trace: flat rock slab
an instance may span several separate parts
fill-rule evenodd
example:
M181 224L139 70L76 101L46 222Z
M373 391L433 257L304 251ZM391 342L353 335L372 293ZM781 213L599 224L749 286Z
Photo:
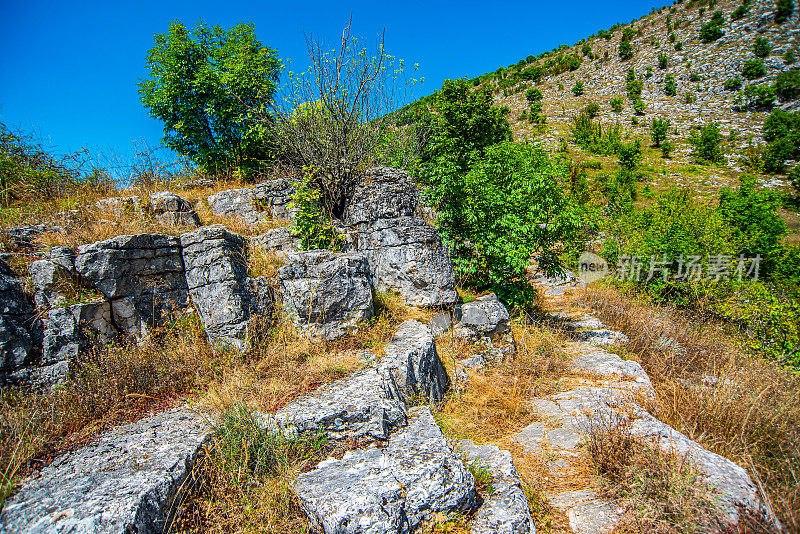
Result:
M448 446L428 407L418 407L409 412L409 426L391 436L386 448L373 448L349 451L340 459L329 459L321 462L315 470L300 475L293 487L314 527L327 534L376 534L412 532L423 521L440 512L468 511L474 508L476 496L473 477L460 459Z
M586 347L572 358L570 366L573 371L593 374L605 377L618 377L638 383L650 392L653 391L652 383L642 366L637 361L623 360L620 356L595 347Z
M19 492L8 500L0 518L0 530L3 534L20 533L34 534L67 533L118 534L129 532L140 534L162 534L179 508L180 497L186 489L184 483L202 446L211 430L206 418L186 405L104 433L88 446L65 454L24 482Z
M391 431L406 425L406 409L399 392L393 382L385 380L375 368L370 367L356 372L348 377L324 386L312 394L302 398L279 410L274 418L286 431L309 432L321 431L334 439L350 437L370 437L374 439L387 440Z
M510 453L500 449L495 445L476 446L470 439L458 442L466 463L487 468L491 474L493 493L489 495L476 513L470 527L470 534L531 534L536 532L531 516L527 498L524 492Z
M619 344L624 344L629 342L628 337L618 332L607 329L601 329L597 330L586 330L576 331L572 333L572 337L580 341L584 341L599 346Z
M551 505L566 512L572 531L576 534L604 534L611 531L620 519L616 504L598 497L591 489L575 491L567 491L550 496Z

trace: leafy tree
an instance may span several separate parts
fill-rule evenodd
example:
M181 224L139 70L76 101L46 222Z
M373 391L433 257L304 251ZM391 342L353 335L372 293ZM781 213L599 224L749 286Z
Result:
M755 109L768 109L772 107L776 96L775 87L768 85L748 85L744 91L744 95L748 102L748 107Z
M619 56L621 60L625 61L631 59L633 56L633 51L631 43L628 41L621 41L619 49Z
M790 18L794 11L795 5L794 0L776 0L776 4L775 21L779 23L784 22Z
M542 100L543 95L540 89L536 88L531 88L526 91L526 98L529 103L533 103L533 102Z
M779 73L776 78L775 83L775 92L785 101L797 99L800 95L800 70L794 69L788 71Z
M643 100L644 99L638 98L633 102L633 108L636 115L644 115L645 109L645 104Z
M728 91L734 91L739 90L742 86L742 79L738 77L726 79L724 85L724 89Z
M791 113L775 108L765 122L763 128L763 137L768 144L763 157L766 170L773 173L785 171L786 161L792 159L800 159L800 112Z
M752 80L760 78L766 74L766 68L762 59L752 59L745 62L742 68L742 75L749 80Z
M166 33L155 35L155 45L146 56L147 77L139 83L140 100L152 116L164 122L164 144L174 150L190 158L209 172L237 169L252 169L271 157L270 145L263 129L255 119L268 111L282 66L274 51L257 40L253 24L238 24L228 30L200 23L191 32L179 21L173 21Z
M575 83L575 84L571 89L573 93L575 96L579 96L583 95L584 91L583 81L579 81Z
M754 44L754 53L757 57L761 58L765 58L770 54L771 50L771 46L769 42L765 37L760 36L756 38Z
M669 129L671 125L669 119L666 120L658 118L654 118L651 124L651 138L655 147L661 147L662 142L666 140Z
M723 137L720 131L719 124L715 122L711 122L706 125L701 127L699 133L697 130L693 130L690 135L689 141L693 148L693 154L696 159L702 162L713 163L718 163L722 161L723 154L721 145Z
M672 142L668 140L664 140L661 145L661 149L662 157L666 159L670 157L671 153L674 148L674 146Z
M667 96L674 96L677 94L677 90L676 81L672 73L668 73L665 78L665 82L664 91Z
M658 65L659 69L663 70L667 68L668 64L668 57L665 53L661 52L660 52L658 56Z
M641 141L637 138L631 143L622 143L619 145L618 152L619 163L623 170L627 172L631 172L635 170L641 162L642 158Z
M610 105L613 111L617 113L621 112L622 110L623 105L623 101L620 97L615 97L610 100Z
M708 43L715 41L723 36L722 24L724 23L724 16L721 11L716 11L712 17L711 21L705 24L703 24L700 30L700 37L703 42Z

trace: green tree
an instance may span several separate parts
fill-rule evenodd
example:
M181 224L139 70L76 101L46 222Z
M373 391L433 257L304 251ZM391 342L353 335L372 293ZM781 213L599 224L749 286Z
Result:
M794 0L776 0L775 22L781 23L784 22L790 18L794 11L795 5Z
M613 111L617 113L621 112L623 107L623 102L622 98L617 97L610 99L610 105Z
M696 129L692 131L689 138L689 142L693 147L693 155L699 161L709 163L721 163L723 154L721 145L723 137L718 123L713 122L701 127L699 133Z
M764 153L764 164L767 171L772 173L783 172L786 167L786 161L792 159L800 159L800 112L791 113L775 108L765 122L763 128L763 137L768 144Z
M624 61L633 58L633 51L631 43L628 41L621 41L619 49L619 55L620 59Z
M155 35L155 45L146 55L147 76L139 84L140 99L151 115L164 123L164 143L177 152L190 158L209 172L240 168L251 169L270 158L271 152L266 135L255 119L267 110L275 90L281 67L275 51L263 45L256 37L253 25L240 23L228 30L200 23L191 32L179 21L173 21L166 33Z
M765 37L760 36L756 37L753 50L755 55L760 58L765 58L770 54L771 50L771 46L769 42Z
M575 96L579 96L583 95L584 91L583 81L579 81L575 83L575 84L571 89L573 93Z
M654 118L651 124L651 138L655 147L661 147L662 142L666 140L669 129L671 125L669 119L666 120L658 118Z
M536 88L531 88L526 91L526 98L529 103L533 103L533 102L542 100L543 95L540 89Z
M775 90L778 96L785 101L797 99L800 95L800 70L795 69L779 73L776 78L775 83Z
M758 79L765 75L766 69L764 62L760 59L753 59L745 61L745 62L742 68L742 75L749 80Z
M674 96L677 94L677 90L676 81L672 73L668 73L665 78L665 82L664 91L667 96Z
M700 30L700 37L703 42L708 43L712 42L720 38L724 35L722 28L724 21L724 16L721 11L716 11L712 17L711 21L705 24L703 24Z

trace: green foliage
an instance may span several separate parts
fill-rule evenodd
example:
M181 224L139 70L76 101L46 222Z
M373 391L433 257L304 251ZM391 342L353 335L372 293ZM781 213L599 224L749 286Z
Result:
M617 150L619 164L624 171L631 172L636 169L641 162L643 156L641 146L641 142L638 138L630 143L620 143L620 144Z
M738 77L726 79L724 85L724 89L730 91L734 91L739 90L742 86L742 79Z
M573 87L572 86L571 90L575 96L578 96L583 95L584 91L583 81L577 81Z
M707 163L721 163L723 159L722 145L723 137L720 131L719 124L715 122L711 122L706 125L701 127L699 132L693 129L689 138L689 142L693 148L693 155L696 160Z
M676 36L675 32L671 32L668 37L668 41L673 44L676 40Z
M789 19L792 15L794 11L795 5L794 0L776 0L775 22L780 23L784 22Z
M622 98L616 97L615 97L610 100L610 105L613 111L617 113L621 112L623 107L623 102Z
M667 68L668 64L668 57L665 53L661 52L660 52L658 56L658 65L659 69L663 70Z
M664 91L667 96L674 96L677 94L677 90L676 81L672 73L668 73L665 78L665 82Z
M712 17L711 21L705 24L703 24L700 30L700 39L705 43L709 43L715 41L724 35L722 28L724 21L724 17L721 11L716 11Z
M768 85L748 85L744 91L744 95L748 102L749 107L757 109L768 109L772 107L775 99L776 94L775 87Z
M662 157L666 159L670 158L672 150L674 149L673 143L668 140L664 140L661 145L661 149Z
M793 48L788 48L784 53L783 57L785 64L790 65L794 64L796 61L796 54Z
M754 42L754 46L753 50L755 55L760 58L765 58L770 54L771 50L771 46L769 41L765 37L757 36Z
M643 100L644 99L638 98L633 102L633 108L636 115L644 115L645 109L645 104Z
M631 101L634 101L641 97L641 95L643 88L643 82L636 77L635 72L633 68L629 68L626 78L626 89L628 97Z
M780 98L785 101L797 99L800 95L800 70L795 69L779 73L776 78L775 83L775 91Z
M800 112L789 113L780 109L774 109L765 122L763 128L763 135L768 144L763 156L765 169L769 172L775 173L784 171L786 167L786 161L792 159L800 159Z
M651 124L651 138L654 146L659 148L666 139L671 124L668 119L654 118Z
M676 42L674 47L675 51L681 51L683 47L683 42L681 41L677 41L679 42Z
M652 76L652 67L648 66L646 69L645 77L646 79L650 79Z
M746 60L742 68L742 74L747 80L752 80L760 78L766 74L766 68L764 64L763 60L759 59Z
M526 98L529 103L532 103L537 101L541 101L543 97L541 90L537 88L531 88L526 91Z
M701 81L701 79L700 75L694 72L693 71L690 75L690 81L693 82L697 82Z
M617 154L620 145L622 141L622 131L619 124L604 129L602 125L599 121L595 123L587 114L582 112L572 118L573 123L572 130L572 134L575 144L591 152L601 155L612 155Z
M600 111L600 105L595 102L591 102L585 106L583 110L591 119L594 119Z
M622 61L630 60L633 56L633 49L631 43L628 41L621 41L619 48L619 56Z
M331 223L330 218L321 207L320 202L321 194L319 190L313 186L313 172L307 172L303 180L297 187L290 205L298 210L292 230L292 235L299 238L301 250L329 249L338 250L337 234Z
M787 177L795 191L795 195L800 195L800 165L795 165L795 167L788 173Z
M718 209L719 214L731 227L740 252L750 256L761 255L765 263L762 267L765 273L771 271L781 252L781 240L787 231L786 225L776 212L782 201L781 196L768 189L757 189L756 184L756 177L743 175L740 181L740 187L736 189L725 188L721 191Z
M228 30L200 23L190 32L181 22L173 21L166 33L155 35L155 45L146 56L147 77L139 84L140 100L151 116L164 122L164 144L177 152L190 158L209 172L237 169L252 169L271 158L270 142L256 119L266 117L282 66L274 50L264 46L257 40L253 24L238 24Z

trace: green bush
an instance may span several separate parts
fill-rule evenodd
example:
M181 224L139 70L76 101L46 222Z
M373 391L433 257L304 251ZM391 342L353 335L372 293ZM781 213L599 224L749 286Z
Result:
M681 51L683 47L683 42L681 41L677 41L679 42L676 42L674 47L675 51Z
M768 109L772 107L776 96L775 88L769 85L748 85L744 91L744 95L748 102L748 106L755 109Z
M787 177L795 191L795 195L800 195L800 165L795 165L795 167L788 173Z
M739 90L742 86L742 80L738 76L734 78L730 78L724 81L724 89L730 91L735 91Z
M794 64L796 61L796 54L793 48L788 48L785 52L783 56L783 57L785 64L790 65Z
M693 104L696 100L696 96L690 91L686 93L685 98L685 103L688 104Z
M572 130L572 134L575 144L593 153L601 155L610 155L617 154L622 140L622 129L618 124L604 129L599 121L595 123L587 114L582 112L572 118L573 123Z
M671 124L668 119L654 118L651 123L651 138L654 146L659 148L666 139Z
M600 105L595 102L591 102L584 107L583 111L593 120L598 114L600 110Z
M668 37L668 41L673 44L676 40L676 34L673 32L671 32Z
M666 159L666 158L670 158L671 153L674 148L674 147L673 143L668 140L664 140L661 145L661 149L662 157Z
M650 79L652 76L652 67L648 66L646 69L645 79Z
M765 122L763 128L763 137L768 144L763 156L765 169L772 173L783 172L786 167L786 161L792 159L800 159L800 112L791 113L775 108Z
M738 7L732 12L731 17L731 21L736 21L740 20L746 16L749 12L748 8L743 5Z
M699 74L692 72L690 75L690 81L693 82L697 82L701 81L701 76L700 78Z
M753 51L755 55L760 58L765 58L770 54L771 50L771 46L768 40L765 37L759 36L755 39Z
M325 249L334 250L339 249L338 235L332 225L330 218L322 208L320 203L321 193L313 184L314 180L313 172L307 172L301 183L297 187L292 197L290 206L298 210L292 230L292 235L300 240L299 250L306 250Z
M703 24L700 30L700 38L705 43L709 43L715 41L723 36L722 24L724 23L724 17L722 12L718 11L714 13L710 22Z
M623 107L623 102L622 98L616 97L615 97L610 100L610 105L613 111L617 113L621 112Z
M583 95L584 91L583 81L577 81L573 87L572 86L571 90L575 96L579 96Z
M720 131L719 124L715 122L711 122L706 125L701 127L699 133L696 129L690 133L689 142L693 148L693 155L696 160L707 163L721 163L723 158L722 145L723 136Z
M631 101L635 101L640 97L643 90L643 82L636 77L635 72L633 68L629 68L626 79L626 88L628 96Z
M531 88L526 91L526 98L529 103L533 103L533 102L542 100L543 95L540 89L536 88Z
M667 96L674 96L677 94L677 90L676 81L672 73L668 73L665 78L665 82L664 91Z
M631 59L633 56L633 49L631 43L628 41L621 41L619 48L619 56L621 60L625 61Z
M785 22L793 13L795 5L793 0L776 0L776 4L775 21L779 23Z
M641 142L638 138L630 143L620 143L620 144L617 150L618 154L618 160L620 165L624 171L631 172L636 169L641 162L643 156L641 146Z
M800 95L800 70L795 69L779 73L776 78L775 83L775 92L781 99L785 101L797 99Z
M659 69L663 70L667 68L668 64L668 57L665 53L661 52L658 55L658 65Z
M645 105L644 101L640 98L637 98L637 99L633 101L633 106L632 106L636 115L643 115L645 111Z
M759 59L746 60L742 68L742 74L747 80L752 80L760 78L766 74L766 68L763 60Z

